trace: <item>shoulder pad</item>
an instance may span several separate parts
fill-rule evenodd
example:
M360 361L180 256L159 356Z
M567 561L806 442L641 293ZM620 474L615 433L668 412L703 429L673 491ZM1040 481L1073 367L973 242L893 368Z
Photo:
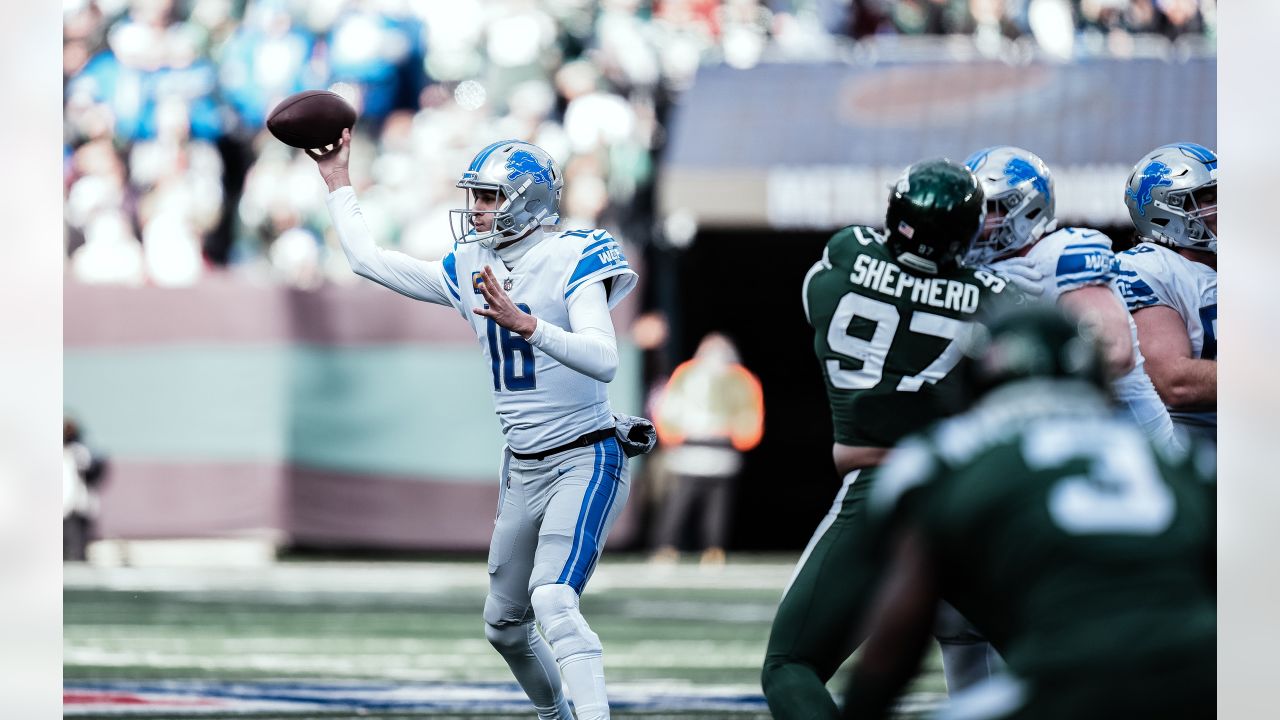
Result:
M1150 253L1154 253L1158 252L1159 247L1153 243L1145 242L1140 242L1133 247L1121 253L1125 255L1135 256Z
M1147 243L1143 243L1117 255L1117 286L1123 297L1130 312L1150 306L1163 303L1160 295L1167 292L1164 283L1170 272L1159 248Z
M1109 249L1113 245L1109 236L1102 232L1093 228L1073 226L1072 227L1060 228L1045 236L1044 240L1058 238L1065 244L1076 244L1080 243L1095 244L1105 244Z
M857 256L871 250L878 252L883 252L885 237L881 232L868 226L858 225L853 225L840 230L828 241L825 255L832 265L844 267L851 266Z
M456 255L459 247L456 243L454 249L445 255L442 259L441 267L445 282L446 288L455 301L460 301L461 288L458 278Z
M569 241L562 245L572 253L571 264L572 270L566 280L564 298L568 298L579 288L598 280L620 275L625 276L615 286L609 297L611 308L635 285L636 277L620 244L604 229L589 230L574 230L561 233L561 240Z
M1054 265L1054 282L1060 292L1066 292L1089 285L1106 284L1116 277L1118 263L1112 250L1110 238L1103 233L1089 228L1070 227L1059 230L1044 240L1055 243L1051 250L1058 256Z

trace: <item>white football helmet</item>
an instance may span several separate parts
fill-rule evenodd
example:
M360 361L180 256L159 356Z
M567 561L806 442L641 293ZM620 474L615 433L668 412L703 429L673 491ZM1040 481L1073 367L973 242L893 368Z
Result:
M962 258L962 264L972 266L987 264L1032 244L1056 227L1054 180L1045 164L1035 153L1013 146L995 146L974 152L964 163L974 173L983 187L987 207L984 230L974 241L970 249Z
M503 140L486 146L473 159L456 186L467 191L467 208L450 210L450 223L455 241L459 243L479 242L485 248L492 248L503 241L520 237L532 228L542 224L554 224L558 219L558 208L563 179L555 162L548 153L533 144L517 140ZM473 190L491 190L498 194L499 202L497 210L472 210ZM493 224L488 232L476 233L474 218L483 214L493 215Z
M1162 146L1150 152L1136 164L1128 180L1125 197L1130 216L1140 236L1166 245L1217 253L1216 234L1205 221L1217 215L1216 187L1218 176L1218 158L1213 151L1198 144L1184 142Z

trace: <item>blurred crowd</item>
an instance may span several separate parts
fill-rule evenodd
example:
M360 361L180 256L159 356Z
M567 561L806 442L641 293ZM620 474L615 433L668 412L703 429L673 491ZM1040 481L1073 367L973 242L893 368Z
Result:
M213 272L230 272L304 288L354 280L329 228L321 182L309 157L272 139L264 130L265 117L279 100L302 89L329 88L347 97L361 113L353 142L353 178L376 240L423 258L440 258L451 246L446 213L464 201L454 182L475 151L500 136L526 139L541 145L561 163L566 180L561 214L567 227L607 226L624 240L643 241L652 221L651 187L668 111L703 62L746 68L764 60L817 58L842 42L877 34L997 33L1010 38L1033 32L1039 17L1064 18L1074 33L1213 33L1214 0L439 0L65 0L64 5L64 113L65 245L70 273L85 282L172 286L188 285Z
M834 3L849 7L847 34L857 38L879 33L893 33L910 35L994 32L1009 37L1032 34L1039 23L1063 20L1073 25L1076 32L1088 33L1159 34L1171 39L1188 34L1212 34L1216 21L1216 0L853 0L847 3Z

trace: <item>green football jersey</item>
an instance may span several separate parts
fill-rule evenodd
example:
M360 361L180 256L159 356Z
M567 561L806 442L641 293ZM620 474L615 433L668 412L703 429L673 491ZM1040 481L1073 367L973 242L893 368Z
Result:
M989 394L973 411L944 422L926 435L908 439L892 455L871 492L869 510L880 527L891 518L921 530L934 558L943 595L999 649L1014 673L1025 678L1042 678L1086 670L1105 679L1109 668L1126 677L1155 673L1168 661L1204 665L1208 677L1213 678L1216 614L1210 570L1214 551L1213 459L1210 447L1158 451L1127 418L1116 415L1101 393L1086 384L1038 381L1009 384Z
M1002 302L1020 302L1026 297L998 276L982 270L958 269L935 276L913 275L894 261L879 230L853 225L833 235L819 260L806 275L803 291L806 316L815 330L814 349L823 369L836 441L847 445L889 447L908 434L950 414L956 382L949 374L963 357L959 341L976 320Z

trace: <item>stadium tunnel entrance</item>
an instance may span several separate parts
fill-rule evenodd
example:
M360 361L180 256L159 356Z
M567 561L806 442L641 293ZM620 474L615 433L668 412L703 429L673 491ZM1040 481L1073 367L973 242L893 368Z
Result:
M800 290L806 272L821 254L830 232L787 232L750 230L701 232L687 249L650 249L647 265L651 271L645 307L666 311L670 334L665 354L646 364L646 386L691 356L703 336L715 330L728 335L737 346L743 364L759 378L764 393L765 429L761 443L746 455L736 482L728 547L731 551L792 551L802 549L840 487L830 456L831 423L820 368L812 352L812 332L804 316Z

